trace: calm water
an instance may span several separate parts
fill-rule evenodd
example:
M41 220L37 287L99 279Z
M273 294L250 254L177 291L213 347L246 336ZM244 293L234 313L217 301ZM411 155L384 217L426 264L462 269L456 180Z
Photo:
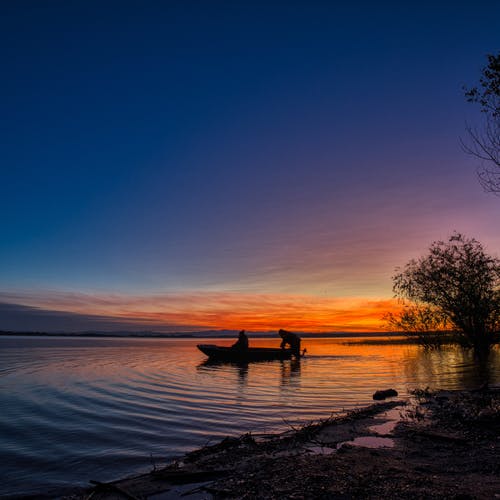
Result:
M199 340L183 339L12 338L0 337L0 478L0 495L26 493L78 484L85 485L89 479L108 480L132 473L151 470L153 462L159 465L189 450L225 436L251 431L258 432L283 429L288 424L326 417L332 413L371 403L374 390L394 387L404 396L410 388L426 386L448 388L475 387L486 378L492 383L500 383L500 354L493 351L487 366L476 368L470 355L454 349L428 353L415 346L385 346L345 345L346 339L304 339L309 354L299 363L291 361L259 362L245 366L204 364L204 355L195 349ZM280 341L268 339L250 339L252 346L277 346ZM212 339L206 342L228 345L232 341Z

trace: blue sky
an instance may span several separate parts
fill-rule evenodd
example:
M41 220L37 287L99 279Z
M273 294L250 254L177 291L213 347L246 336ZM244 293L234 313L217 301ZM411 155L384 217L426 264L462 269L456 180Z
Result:
M481 124L481 114L463 98L463 86L476 84L487 53L499 51L500 5L496 2L462 3L361 2L341 5L331 2L4 2L1 6L0 36L3 65L1 94L0 285L6 301L44 308L42 297L65 292L143 296L165 293L259 293L344 298L390 298L392 269L421 254L434 239L445 239L455 229L480 239L492 253L499 254L500 240L497 229L499 198L483 193L475 177L476 163L459 148L466 123Z

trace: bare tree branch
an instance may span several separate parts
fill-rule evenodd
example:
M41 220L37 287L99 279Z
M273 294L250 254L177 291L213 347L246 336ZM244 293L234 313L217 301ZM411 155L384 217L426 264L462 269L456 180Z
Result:
M482 112L486 114L486 122L481 132L467 125L466 129L469 140L465 142L461 140L463 150L468 154L480 160L480 164L477 171L478 178L485 191L500 195L500 53L496 55L488 55L488 65L483 69L479 87L466 90L465 95L468 101L479 104Z

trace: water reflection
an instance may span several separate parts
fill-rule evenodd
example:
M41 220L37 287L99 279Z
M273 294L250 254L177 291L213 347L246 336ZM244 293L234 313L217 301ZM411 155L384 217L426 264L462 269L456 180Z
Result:
M249 365L259 365L259 373L264 365L269 368L268 373L268 379L275 372L274 368L279 365L280 369L280 382L281 386L295 384L300 377L301 371L301 359L293 359L289 360L263 361L256 361L251 363L247 362L235 362L212 360L205 360L197 366L197 370L207 373L213 372L215 374L229 372L227 371L236 372L238 376L238 381L241 386L246 385L248 379Z
M247 381L249 364L244 362L240 363L237 363L238 375L238 380L240 384L241 385L245 385Z
M479 357L471 350L450 346L435 350L420 349L412 352L405 358L404 371L407 379L412 380L414 385L421 387L430 386L434 388L446 387L450 389L469 388L476 388L486 384L494 384L498 378L498 367L500 363L500 353L498 349L494 349L490 352Z
M301 371L301 359L294 358L286 361L284 360L281 361L281 386L292 385L296 385L299 383Z

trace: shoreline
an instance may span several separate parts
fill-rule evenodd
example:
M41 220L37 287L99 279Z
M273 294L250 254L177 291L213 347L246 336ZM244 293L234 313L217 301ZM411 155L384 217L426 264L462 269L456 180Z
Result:
M73 338L125 338L164 339L224 339L231 340L238 336L238 331L227 331L180 333L130 332L89 332L69 333L31 332L17 332L0 330L0 337L50 337ZM320 333L296 332L304 339L313 339L344 338L399 337L404 335L398 332L334 332ZM278 338L276 332L250 332L247 332L248 338L257 339L261 338L266 339L270 338L274 339Z
M500 496L500 387L464 391L415 391L410 401L400 400L378 403L341 415L276 434L245 434L237 438L229 437L216 444L195 450L176 460L166 467L136 476L98 484L62 497L66 500L82 500L90 497L94 500L123 498L165 500L185 498L191 500L230 498L252 499L363 498L494 498Z
M202 332L190 334L152 334L130 333L70 333L12 332L0 331L0 338L39 338L50 339L54 338L69 339L86 339L101 340L120 339L179 340L197 340L202 341L211 340L234 341L238 332L228 334L206 334ZM312 340L344 339L343 345L367 345L371 346L394 345L411 345L424 346L419 338L402 334L401 332L386 332L382 333L374 332L334 332L330 333L300 333L301 339L306 342ZM278 340L275 333L263 333L249 332L247 336L251 340L269 339ZM448 347L459 346L455 338L442 338L439 343L439 347ZM492 344L492 348L498 347L500 340L499 338Z

